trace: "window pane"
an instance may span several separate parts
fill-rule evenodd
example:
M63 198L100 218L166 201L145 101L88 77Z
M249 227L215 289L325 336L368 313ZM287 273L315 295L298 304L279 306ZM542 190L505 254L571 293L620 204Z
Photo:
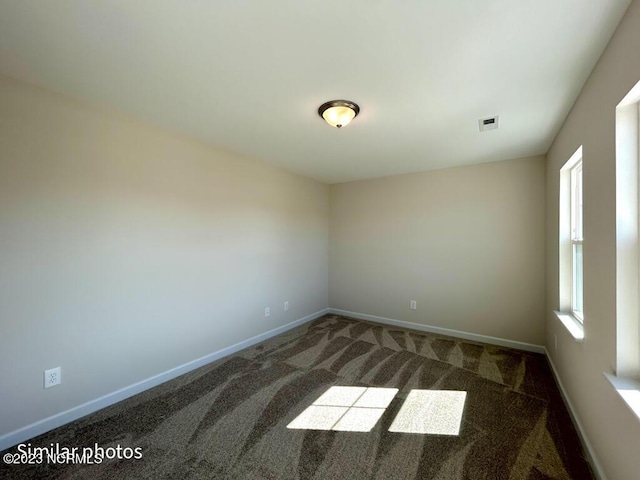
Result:
M574 243L573 246L573 291L572 310L581 321L583 317L583 245L580 243Z
M582 219L583 215L582 196L582 163L580 162L572 169L571 174L571 237L575 240L582 240L583 236L583 223Z
M583 205L582 182L582 162L576 169L576 197L575 201L576 205L576 239L582 240L583 236Z

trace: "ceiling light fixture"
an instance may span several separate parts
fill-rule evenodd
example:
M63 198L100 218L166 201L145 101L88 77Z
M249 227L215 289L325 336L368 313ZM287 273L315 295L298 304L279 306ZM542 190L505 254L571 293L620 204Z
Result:
M344 100L334 100L325 103L319 107L318 112L321 117L331 126L338 128L345 126L353 120L359 114L359 106L353 102Z

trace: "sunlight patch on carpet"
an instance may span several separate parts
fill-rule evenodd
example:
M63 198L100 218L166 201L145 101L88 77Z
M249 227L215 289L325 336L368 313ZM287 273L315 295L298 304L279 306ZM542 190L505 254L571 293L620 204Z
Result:
M401 409L389 429L390 432L423 434L444 435L459 435L460 428L467 392L463 391L429 390L411 390Z
M395 388L355 387L335 386L330 388L289 424L286 428L293 429L326 430L360 432L369 432L376 424L399 390Z

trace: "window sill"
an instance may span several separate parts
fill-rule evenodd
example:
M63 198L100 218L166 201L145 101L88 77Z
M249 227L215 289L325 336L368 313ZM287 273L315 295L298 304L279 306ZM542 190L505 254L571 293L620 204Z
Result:
M603 372L603 374L616 390L620 396L640 421L640 382L632 379L620 377Z
M554 311L557 317L569 332L576 341L580 343L584 341L584 326L572 313L568 312Z

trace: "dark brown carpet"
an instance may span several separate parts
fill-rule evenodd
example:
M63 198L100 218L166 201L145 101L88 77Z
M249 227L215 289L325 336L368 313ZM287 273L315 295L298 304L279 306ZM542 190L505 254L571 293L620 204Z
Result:
M589 480L593 477L545 357L541 355L361 321L329 314L320 319L190 373L120 403L31 440L32 446L47 446L54 442L67 447L92 445L142 447L142 459L104 461L98 465L57 465L21 466L0 464L0 477L15 479L360 479L514 480L565 479ZM390 387L400 389L371 432L292 430L286 426L332 386ZM412 389L465 391L467 395L459 435L438 435L389 432L389 428Z

